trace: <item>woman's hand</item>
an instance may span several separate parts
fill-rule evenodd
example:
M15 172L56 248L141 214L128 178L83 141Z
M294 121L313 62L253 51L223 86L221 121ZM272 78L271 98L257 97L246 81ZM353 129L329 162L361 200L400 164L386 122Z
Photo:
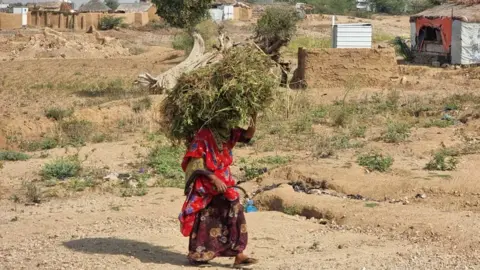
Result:
M226 192L227 188L226 184L219 179L217 179L214 181L214 185L216 186L218 192L222 193Z
M218 192L223 193L228 189L227 185L217 177L215 175L211 175L210 178L212 182L215 186Z

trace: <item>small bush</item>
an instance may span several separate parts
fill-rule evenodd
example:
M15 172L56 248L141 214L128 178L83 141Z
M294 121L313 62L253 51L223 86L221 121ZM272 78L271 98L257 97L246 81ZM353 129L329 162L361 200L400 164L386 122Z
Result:
M0 160L3 161L22 161L27 160L31 157L30 156L24 153L12 151L0 151Z
M410 136L410 127L407 123L390 122L387 127L387 131L384 133L383 137L383 141L389 143L396 143L404 141Z
M27 202L34 203L40 203L41 201L42 194L40 187L31 182L24 182L23 184L25 191L25 197L27 201Z
M427 170L431 170L450 171L455 170L458 163L458 161L456 157L458 154L458 152L452 149L444 148L433 153L433 156L431 160L426 164L425 169Z
M59 121L63 119L64 118L71 116L73 113L73 109L65 109L57 107L53 107L46 110L45 115L46 117Z
M295 9L291 8L273 7L268 7L265 11L261 18L257 22L255 32L258 37L263 37L268 40L283 39L289 39L293 36L296 31L296 24L299 20Z
M84 191L86 189L92 187L94 187L96 183L90 178L80 179L82 178L74 178L70 180L69 180L67 184L67 188L76 192Z
M326 137L320 137L317 143L315 144L313 153L314 157L319 158L327 158L332 157L335 153L335 148L332 144L330 138Z
M175 35L173 40L172 43L172 47L177 50L181 50L185 51L185 54L189 54L192 49L194 44L194 40L192 36L187 33L183 32Z
M122 197L143 196L147 194L148 192L146 180L151 176L147 174L140 174L138 175L134 175L134 179L130 180L127 180L122 183L123 188L124 187L121 191L121 195ZM132 180L136 180L133 183Z
M181 160L185 150L179 147L167 146L157 146L151 150L148 156L148 165L155 169L155 172L160 175L164 179L171 180L173 184L178 187L184 187L184 174L181 168Z
M123 18L121 17L116 17L108 15L101 18L99 24L99 29L102 30L108 30L113 29L117 27L120 27L123 22Z
M48 163L44 165L42 169L41 174L45 179L50 179L54 178L59 179L65 179L71 177L77 176L81 169L81 165L77 157L70 157L66 158L59 158Z
M377 171L384 172L388 170L390 168L394 161L392 157L388 156L384 156L380 154L374 153L369 153L371 154L367 154L359 156L357 160L357 163L361 166L365 167L371 171Z
M73 119L73 120L61 122L61 128L62 132L67 136L68 142L66 142L75 146L83 145L87 142L91 135L93 130L93 125L90 121Z
M359 126L352 128L350 131L351 136L353 136L355 138L365 138L365 136L367 128L366 126Z

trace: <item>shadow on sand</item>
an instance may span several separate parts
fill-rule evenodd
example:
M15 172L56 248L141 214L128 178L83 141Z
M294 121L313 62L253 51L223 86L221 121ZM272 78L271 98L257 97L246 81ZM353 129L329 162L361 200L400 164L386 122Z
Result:
M145 263L170 264L179 266L188 265L188 262L185 255L177 252L168 250L168 248L160 246L155 246L148 243L131 240L112 238L85 238L83 239L73 240L62 243L64 246L70 249L77 251L94 254L104 254L119 255L132 256Z

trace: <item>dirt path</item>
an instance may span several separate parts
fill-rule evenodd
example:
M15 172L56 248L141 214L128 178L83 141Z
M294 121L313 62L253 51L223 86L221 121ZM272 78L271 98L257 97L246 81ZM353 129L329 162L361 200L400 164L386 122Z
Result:
M151 190L147 196L139 198L121 198L109 195L98 196L94 195L68 200L56 200L37 206L17 206L15 212L13 203L2 203L0 222L1 240L0 249L0 265L5 269L183 269L186 262L184 254L188 243L179 233L176 216L183 199L180 190L156 188ZM262 260L255 269L475 269L474 261L463 256L454 255L447 250L441 250L432 245L418 245L402 240L392 240L372 234L357 233L353 230L325 226L312 221L275 212L247 213L250 236L249 253ZM229 269L229 260L219 259L214 263L214 269Z

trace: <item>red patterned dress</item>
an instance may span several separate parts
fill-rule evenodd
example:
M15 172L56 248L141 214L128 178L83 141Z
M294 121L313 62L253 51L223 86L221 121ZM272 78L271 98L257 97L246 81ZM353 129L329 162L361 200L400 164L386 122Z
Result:
M238 142L248 142L244 135L245 129L233 129L229 140L223 144L223 149L218 149L212 132L208 129L202 129L197 133L185 155L182 164L182 168L185 172L191 159L203 159L205 169L214 174L229 187L223 195L217 192L215 186L207 176L197 176L182 208L179 218L181 225L181 234L190 237L188 259L194 262L205 262L217 257L232 257L242 252L246 247L248 237L243 209L239 201L239 194L234 187L235 181L230 172L230 166L233 160L232 149Z

